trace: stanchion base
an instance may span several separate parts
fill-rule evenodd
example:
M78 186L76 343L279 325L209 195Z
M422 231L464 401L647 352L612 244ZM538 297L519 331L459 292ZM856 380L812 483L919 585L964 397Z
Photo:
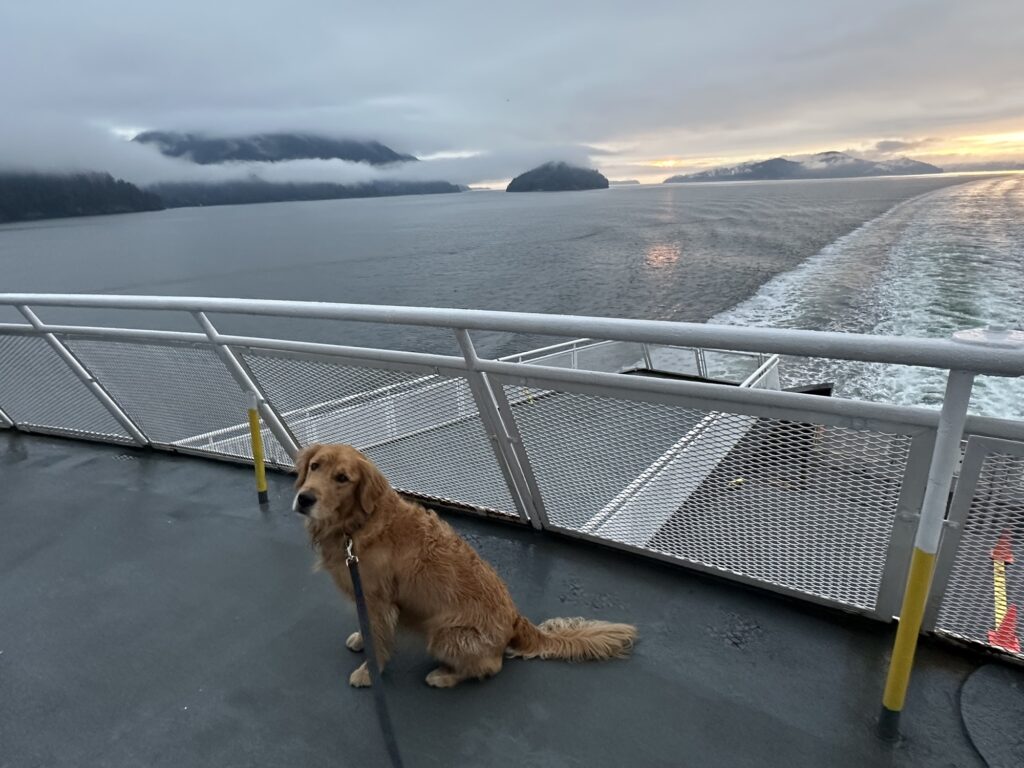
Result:
M891 710L883 706L878 721L878 734L881 739L888 741L896 741L900 738L899 726L901 711Z

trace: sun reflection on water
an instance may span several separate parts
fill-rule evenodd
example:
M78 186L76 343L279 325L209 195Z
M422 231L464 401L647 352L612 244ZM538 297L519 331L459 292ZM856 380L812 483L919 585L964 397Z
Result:
M679 260L681 253L681 249L678 243L656 243L648 246L645 251L645 265L657 269L665 268L674 264Z

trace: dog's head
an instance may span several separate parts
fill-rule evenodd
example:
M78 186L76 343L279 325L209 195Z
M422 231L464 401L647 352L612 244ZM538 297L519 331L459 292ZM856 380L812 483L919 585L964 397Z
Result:
M297 481L293 509L318 523L332 527L339 526L350 534L362 527L374 512L380 502L390 490L387 480L371 461L353 447L346 445L329 445L313 444L302 450L296 459Z

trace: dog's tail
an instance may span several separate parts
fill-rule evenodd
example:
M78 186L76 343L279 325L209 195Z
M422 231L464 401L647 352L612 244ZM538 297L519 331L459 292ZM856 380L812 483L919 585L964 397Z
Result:
M632 648L638 632L633 625L578 618L551 618L535 627L526 617L518 616L514 626L514 633L507 650L507 655L511 657L551 659L562 659L574 661L597 660L627 657Z

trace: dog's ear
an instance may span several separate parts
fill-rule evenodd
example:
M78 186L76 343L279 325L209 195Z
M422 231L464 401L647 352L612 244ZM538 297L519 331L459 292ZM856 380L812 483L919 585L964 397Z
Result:
M298 476L295 484L298 488L305 482L311 460L321 446L320 444L315 443L307 446L299 452L295 460L295 468Z
M369 460L364 459L360 461L361 474L360 485L358 493L360 505L365 515L372 514L379 502L390 489L390 485L384 475Z

